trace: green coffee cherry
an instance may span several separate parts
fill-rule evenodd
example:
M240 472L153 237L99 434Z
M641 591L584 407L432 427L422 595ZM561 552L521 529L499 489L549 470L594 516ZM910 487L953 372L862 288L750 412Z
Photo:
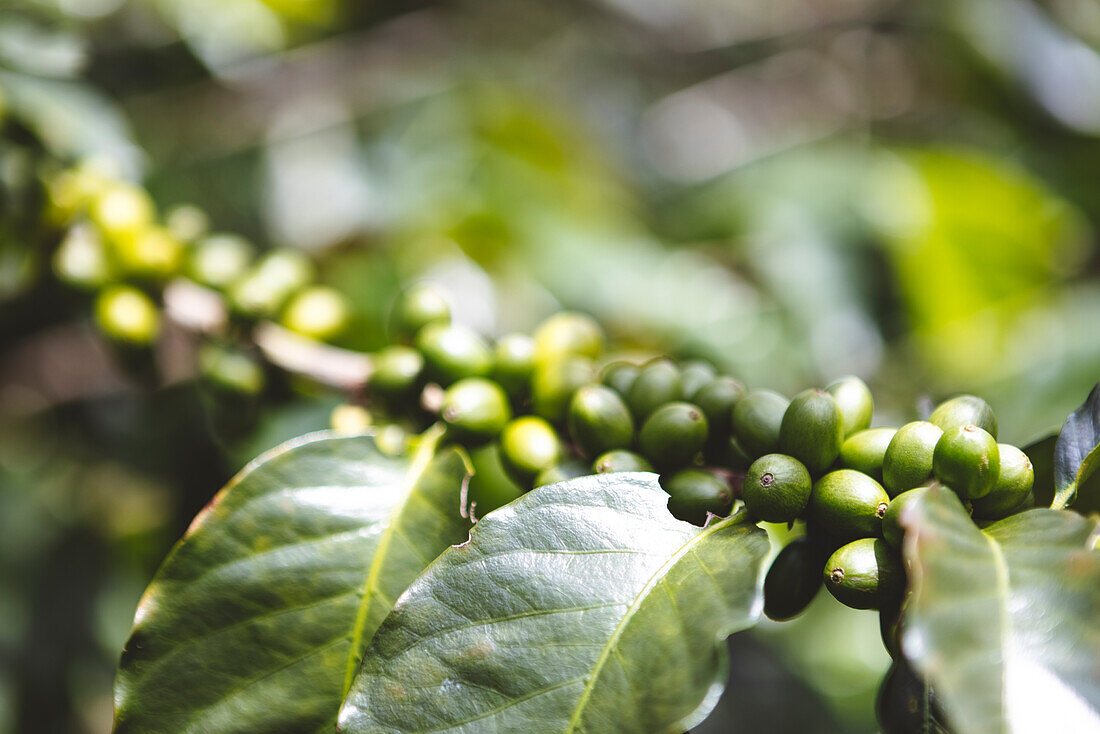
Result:
M732 409L739 399L745 395L744 386L737 380L731 377L721 376L708 381L695 392L694 398L688 401L699 406L707 417L709 425L713 432L729 435L732 425Z
M375 444L382 453L389 456L397 456L407 453L411 442L411 438L406 430L397 424L384 424L379 427L374 435Z
M302 290L290 300L282 316L283 325L295 332L316 340L330 340L340 335L348 324L349 310L344 296L336 289L326 286L312 286Z
M84 213L102 192L115 184L98 163L84 162L74 167L63 171L47 179L47 188L48 208L47 217L49 222L58 225L65 224L79 214Z
M235 312L250 318L273 316L284 301L287 294L282 290L253 272L249 272L245 276L233 283L228 292L229 303Z
M1034 504L1034 496L1032 491L1034 483L1034 469L1027 455L1017 447L1007 444L998 444L1000 467L998 478L992 490L984 496L973 501L973 518L990 520L1000 519L1028 508Z
M102 188L92 202L89 213L90 218L109 242L119 242L131 239L142 230L152 225L155 215L155 205L149 194L141 187L126 183L116 182Z
M809 514L815 525L829 535L843 541L850 541L858 538L879 536L881 529L881 520L889 506L890 500L885 490L872 478L860 472L848 469L842 469L827 473L814 484L808 506Z
M458 380L470 377L480 377L488 375L493 365L490 348L481 336L467 327L456 324L433 323L422 329L416 336L416 346L424 357L427 378L445 387Z
M259 361L248 353L233 346L216 343L206 343L201 346L198 356L200 397L209 426L219 440L238 440L254 429L260 416L261 404L260 398L264 390L266 378L265 372Z
M371 375L369 384L372 389L382 396L391 399L405 399L414 395L419 388L424 369L424 359L420 352L413 348L399 345L394 345L385 348L377 353L374 363L374 370Z
M569 406L568 423L570 435L583 456L591 458L613 449L628 448L632 443L634 432L633 418L619 394L609 387L594 384L582 387L574 395Z
M511 418L511 409L505 393L495 382L482 378L466 378L453 384L445 391L442 403L441 416L458 440L474 443L482 442L497 436Z
M820 390L806 390L796 396L790 403L781 422L779 441L779 451L799 459L813 475L819 475L830 467L837 458L843 438L842 417L835 399L829 394Z
M594 473L601 474L623 472L651 472L655 470L650 462L643 457L631 451L619 449L610 451L601 455L593 462L592 469Z
M255 272L262 278L289 295L307 286L316 279L316 268L310 257L301 251L288 248L281 248L270 251L262 257L255 267Z
M867 385L860 378L853 376L845 376L827 385L826 390L836 401L841 413L843 436L847 438L858 432L869 428L873 414L874 404L871 392Z
M784 396L769 390L751 390L734 405L731 420L732 429L740 444L751 456L755 457L774 452L778 446L781 424L789 402Z
M964 500L974 500L984 497L992 490L998 479L1000 468L999 448L994 437L983 429L973 425L965 425L945 431L936 445L933 457L933 471L937 478L953 490Z
M586 357L592 359L597 358L603 346L604 338L603 330L596 321L586 314L569 311L562 311L550 317L537 327L534 333L536 362L554 361L573 356Z
M532 380L532 398L534 413L559 426L565 422L570 402L575 392L583 386L592 382L595 377L595 366L593 361L584 357L568 357L564 359L537 364Z
M962 395L946 401L937 406L929 418L929 422L939 426L944 432L967 425L974 425L986 431L996 439L998 431L997 421L994 412L987 402L980 398L972 395Z
M706 461L712 465L740 472L746 471L753 461L753 457L749 455L734 436L727 436L724 440L720 437L718 441L712 441L708 434L708 441L704 448L704 454Z
M330 426L334 431L345 434L356 434L365 431L373 425L374 421L373 415L364 407L357 405L346 403L335 407L330 414L329 421Z
M428 325L437 324L446 325L451 322L451 309L444 297L437 289L426 283L417 283L410 286L399 294L395 300L390 312L389 320L391 336L396 340L403 341L410 340Z
M879 621L880 637L884 647L891 658L896 659L900 652L901 604L903 600L903 595L894 598L898 603L891 603L888 599L879 610Z
M1009 505L1005 496L1005 502L999 503L989 500L992 493L971 503L972 516L979 527L984 529L989 523L1032 509L1036 506L1036 500L1034 492L1029 490L1022 496L1017 498L1017 503Z
M732 411L735 404L744 394L744 388L741 383L730 377L716 377L696 390L692 402L702 410L707 419L708 427L708 441L706 452L709 460L721 463L727 457L728 445L732 430Z
M507 424L501 432L500 441L502 462L506 470L521 484L528 486L540 472L558 464L562 456L562 445L556 431L543 419L533 416L525 416L516 419Z
M826 562L824 570L824 583L837 600L854 609L878 609L895 598L904 587L904 573L897 552L883 540L878 538L861 538L845 545L835 551Z
M898 430L893 428L873 428L856 432L844 441L840 448L839 462L842 467L856 470L871 476L881 483L883 479L882 467L885 454L890 442Z
M683 390L681 374L677 366L670 360L661 358L650 361L641 368L626 397L626 401L636 420L643 421L660 406L670 402L680 400Z
M113 279L112 265L101 236L98 230L86 224L78 224L69 229L56 250L53 260L53 269L58 278L69 285L88 290L94 290L105 285Z
M248 317L274 316L291 295L312 282L315 276L315 268L311 260L301 251L281 249L269 252L229 289L229 300L235 310Z
M150 344L156 340L160 330L160 314L152 300L143 292L133 287L120 285L110 287L100 292L95 301L94 316L98 328L107 336L120 342L137 346Z
M209 228L209 219L203 210L194 205L188 204L176 204L165 213L164 219L165 225L177 239L183 242L191 243L206 234Z
M114 251L117 263L123 272L138 278L157 280L165 280L177 272L183 255L183 246L166 228L151 225L140 229L119 240L115 240Z
M690 402L697 391L715 378L717 373L714 366L704 360L691 360L682 364L680 369L681 373L682 393L681 399Z
M885 676L877 694L875 704L876 716L883 734L948 734L949 730L945 723L945 718L935 694L913 671L904 658L895 655L893 663Z
M902 426L890 441L883 458L882 471L885 486L892 496L921 485L931 477L934 450L943 433L942 429L928 421L915 421Z
M546 485L566 481L588 475L591 473L587 464L576 460L567 460L540 472L536 477L533 484L536 488Z
M619 361L610 363L600 371L599 378L601 383L615 390L625 399L633 383L640 371L639 367L631 363Z
M786 621L795 617L807 608L823 585L822 570L825 562L821 552L805 537L793 540L782 549L771 564L764 581L764 614L774 621Z
M799 460L784 454L767 454L754 461L747 472L742 485L742 497L748 510L753 516L768 522L791 522L801 515L807 506L812 490L812 481L809 471Z
M255 249L246 239L230 234L216 234L205 237L194 245L191 249L186 269L189 276L198 283L214 289L225 290L246 273L251 262L255 255Z
M882 519L882 534L887 543L896 549L900 549L904 534L904 530L899 521L907 505L920 497L927 491L928 487L918 487L905 491L891 499L890 505Z
M671 513L679 519L699 525L705 524L708 513L721 516L727 515L732 505L732 493L728 484L709 472L696 469L685 469L679 471L662 481L662 486L670 496L668 506Z
M514 333L503 336L497 341L493 351L493 377L515 400L526 396L530 389L530 383L535 363L535 344L533 339L526 334Z
M213 344L205 344L199 354L200 372L207 383L223 393L256 396L262 392L265 384L264 370L257 360L242 351Z
M697 406L683 402L672 402L662 406L652 413L644 422L639 433L639 446L643 454L659 469L667 470L685 466L691 463L704 446L707 436L707 418Z
M470 450L469 454L473 471L469 481L468 498L473 505L472 510L476 517L483 517L490 512L522 496L524 490L511 479L504 469L501 458L501 449L499 443L494 441Z

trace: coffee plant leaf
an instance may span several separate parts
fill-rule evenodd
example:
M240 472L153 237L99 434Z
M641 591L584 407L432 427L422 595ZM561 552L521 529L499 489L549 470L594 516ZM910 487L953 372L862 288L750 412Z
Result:
M754 623L761 609L762 566L770 547L765 533L740 513L726 519L713 518L702 528L675 519L667 509L668 498L652 473L620 473L585 477L537 489L483 518L472 530L469 542L447 550L407 590L377 633L340 714L338 730L347 733L526 731L543 733L680 732L700 721L712 709L725 678L725 637Z
M1100 680L1095 671L1100 655L1100 552L1096 551L1097 523L1072 512L1042 508L1026 511L979 529L971 520L957 496L945 487L935 486L904 512L904 551L911 593L904 612L903 653L931 686L945 712L951 730L963 734L1045 731L1100 731Z
M445 548L468 538L468 525L460 513L460 494L468 472L464 455L455 449L437 451L439 431L428 431L408 455L390 456L380 450L370 435L345 436L323 431L295 439L259 457L227 485L201 513L161 567L140 602L131 636L125 647L116 684L116 732L330 731L366 644L407 585Z
M1067 507L1077 499L1079 489L1100 465L1100 383L1091 392L1084 404L1068 417L1058 437L1054 453L1054 475L1055 491L1052 507L1057 510Z

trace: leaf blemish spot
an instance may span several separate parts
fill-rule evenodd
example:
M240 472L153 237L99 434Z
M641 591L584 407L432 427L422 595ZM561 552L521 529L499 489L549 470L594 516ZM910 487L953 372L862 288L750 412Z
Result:
M463 654L464 658L469 661L477 661L486 659L495 651L495 645L489 638L483 638L476 643L466 648Z

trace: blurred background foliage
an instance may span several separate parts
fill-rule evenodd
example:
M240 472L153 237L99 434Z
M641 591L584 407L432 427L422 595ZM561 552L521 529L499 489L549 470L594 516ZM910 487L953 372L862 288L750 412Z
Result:
M876 0L639 0L350 2L346 0L8 0L0 6L0 695L0 732L103 732L110 727L112 676L141 589L196 510L249 458L286 437L325 426L341 396L291 378L267 396L254 426L229 438L218 430L210 396L195 382L195 350L163 343L159 383L141 385L119 370L88 324L89 299L59 286L48 270L51 242L36 220L35 172L51 162L96 159L149 188L162 211L186 202L205 210L215 229L314 253L324 280L348 296L354 325L341 344L367 350L382 345L386 305L403 281L429 276L446 288L458 319L492 335L529 327L561 305L594 313L627 352L705 357L752 385L792 392L848 372L867 378L879 401L876 423L902 423L940 397L965 390L986 396L1000 415L1003 440L1024 443L1055 430L1100 376L1100 264L1095 247L1100 211L1100 12L1091 0L944 0L922 4ZM804 619L735 637L730 691L702 731L872 731L874 690L887 663L873 615L844 610L823 594Z

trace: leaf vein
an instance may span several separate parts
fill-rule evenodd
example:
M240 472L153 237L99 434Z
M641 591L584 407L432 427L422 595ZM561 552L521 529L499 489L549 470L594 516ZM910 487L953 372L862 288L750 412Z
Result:
M698 543L716 532L729 526L740 516L735 516L702 529L690 538L667 560L658 568L638 593L606 643L599 658L596 662L575 707L574 712L564 734L572 734L575 730L602 670L607 661L633 616L654 588L662 583L666 576L666 571L671 568Z

